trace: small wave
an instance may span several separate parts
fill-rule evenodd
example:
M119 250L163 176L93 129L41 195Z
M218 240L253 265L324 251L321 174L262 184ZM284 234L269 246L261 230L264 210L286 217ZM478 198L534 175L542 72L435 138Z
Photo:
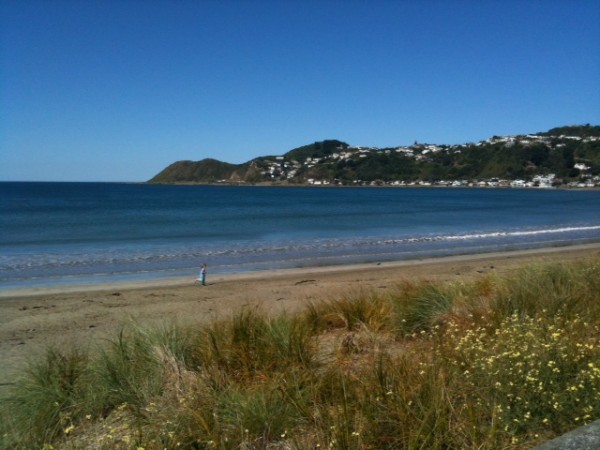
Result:
M382 241L387 244L398 244L410 242L424 242L443 241L466 240L484 239L506 237L516 237L533 236L558 233L578 232L593 231L600 230L600 226L585 226L581 227L566 227L547 229L508 231L498 231L483 233L440 235L415 237L399 239L393 239Z
M184 247L180 245L137 248L133 247L101 249L92 252L21 254L0 256L0 278L10 278L16 276L44 276L116 272L120 273L152 271L194 267L197 261L207 259L224 266L254 264L271 262L276 265L280 260L323 259L350 254L379 254L383 252L401 253L405 251L420 251L422 246L433 245L438 247L447 243L449 249L458 248L460 242L475 246L480 242L522 242L533 243L551 235L562 236L556 240L573 241L583 236L593 239L600 239L600 225L587 225L537 229L496 230L477 233L418 235L398 237L359 237L318 239L298 241L249 241L244 244L212 243L211 247L195 248Z

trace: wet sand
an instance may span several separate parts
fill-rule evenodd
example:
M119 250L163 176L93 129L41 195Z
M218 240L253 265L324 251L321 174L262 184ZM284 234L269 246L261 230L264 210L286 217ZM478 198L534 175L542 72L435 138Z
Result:
M600 258L600 243L576 246L473 255L466 255L409 261L283 270L223 276L207 276L207 286L196 285L193 279L177 279L154 282L0 291L0 397L6 391L29 357L37 354L49 345L93 345L112 338L121 327L132 322L142 325L170 322L187 323L192 322L203 323L229 317L242 308L258 308L270 313L294 312L313 302L335 298L361 289L386 290L403 281L424 280L460 280L492 273L504 274L516 268L539 262L565 261Z

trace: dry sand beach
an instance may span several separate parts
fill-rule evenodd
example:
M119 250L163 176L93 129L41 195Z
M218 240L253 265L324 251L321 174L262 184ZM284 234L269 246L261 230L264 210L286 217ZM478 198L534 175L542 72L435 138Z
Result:
M293 312L311 302L335 298L360 289L386 290L403 281L418 280L461 280L493 273L504 274L518 267L540 262L571 261L600 257L600 243L578 246L475 255L465 255L423 260L273 271L223 276L208 276L206 286L195 285L193 279L182 279L140 284L101 285L80 287L0 291L0 396L6 391L28 358L50 345L92 345L113 338L122 325L133 322L143 325L175 321L184 323L192 321L201 323L229 316L242 308L258 308L270 313Z

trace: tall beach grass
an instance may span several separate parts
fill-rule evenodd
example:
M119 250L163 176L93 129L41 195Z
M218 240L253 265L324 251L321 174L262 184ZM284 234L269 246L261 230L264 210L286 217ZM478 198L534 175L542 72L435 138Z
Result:
M490 275L455 283L405 282L384 292L360 291L310 304L300 314L272 317L255 310L241 310L230 319L203 326L168 325L154 330L132 324L99 349L51 348L43 358L33 361L1 407L1 442L4 448L119 449L466 449L528 448L600 417L600 260L573 264L543 264L525 267L504 277Z

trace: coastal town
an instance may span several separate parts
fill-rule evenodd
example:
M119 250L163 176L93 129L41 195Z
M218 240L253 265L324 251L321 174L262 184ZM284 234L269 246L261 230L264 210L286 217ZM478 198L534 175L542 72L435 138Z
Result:
M446 145L415 142L411 145L388 147L356 146L337 140L324 140L293 149L280 155L258 157L242 164L231 164L208 158L197 161L176 161L151 179L150 183L323 186L458 187L523 188L600 188L600 126L583 125L555 128L542 133L500 136L493 136L485 140L454 145Z
M432 161L435 155L443 154L458 155L468 147L500 144L509 149L516 145L524 146L543 145L549 148L564 148L568 143L556 141L572 141L582 143L600 142L600 136L546 136L529 134L512 136L494 137L472 144L453 145L415 144L411 146L381 149L377 147L338 146L332 154L316 157L307 157L303 160L292 159L282 156L260 160L261 175L273 182L294 180L302 170L307 171L321 165L366 159L375 154L390 155L394 153L422 162ZM561 186L572 188L589 188L600 187L600 175L592 174L590 166L583 162L573 164L573 168L579 172L578 180L565 182L553 173L535 173L528 179L505 179L497 177L491 177L487 179L429 180L416 180L412 181L398 180L363 180L359 179L343 182L337 179L309 178L305 180L305 184L317 186L340 185L373 186L428 186L451 187L480 187L551 188Z

